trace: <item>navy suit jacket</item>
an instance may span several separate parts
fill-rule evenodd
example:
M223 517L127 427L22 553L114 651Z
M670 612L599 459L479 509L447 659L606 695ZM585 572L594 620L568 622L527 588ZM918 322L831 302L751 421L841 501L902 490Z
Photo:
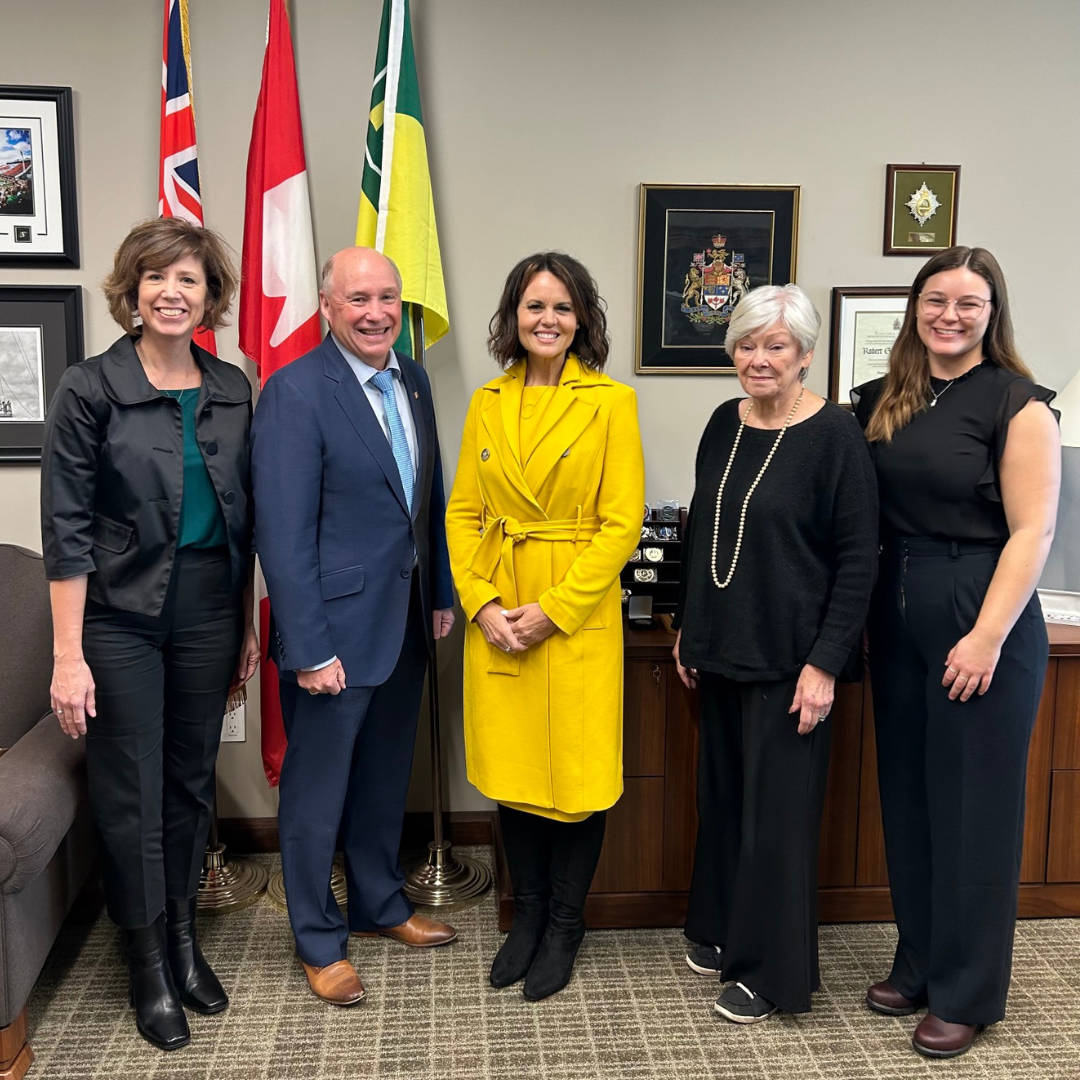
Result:
M295 670L317 665L336 655L342 661L348 686L377 686L394 670L404 636L415 554L428 637L431 610L452 607L453 596L445 534L443 477L430 384L425 370L406 356L397 356L412 411L418 446L418 466L411 516L390 445L357 379L329 334L320 346L274 373L262 390L251 427L256 546L268 588L273 619L269 653L285 677L295 678Z

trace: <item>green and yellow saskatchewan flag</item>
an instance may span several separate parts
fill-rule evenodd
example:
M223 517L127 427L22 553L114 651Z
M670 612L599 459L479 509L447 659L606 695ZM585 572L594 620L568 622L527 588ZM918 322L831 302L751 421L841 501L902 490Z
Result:
M375 248L393 259L402 273L405 308L402 330L395 347L411 356L418 355L412 340L411 305L422 308L425 345L430 347L450 328L433 201L410 21L408 0L385 0L373 81L356 237L356 244Z

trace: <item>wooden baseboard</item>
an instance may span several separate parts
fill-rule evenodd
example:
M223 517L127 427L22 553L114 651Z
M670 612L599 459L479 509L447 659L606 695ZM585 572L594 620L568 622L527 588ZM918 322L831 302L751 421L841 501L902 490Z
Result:
M275 852L280 850L276 816L259 818L219 818L218 829L220 839L229 853L240 854ZM444 814L443 831L453 845L470 846L489 846L493 845L495 813L487 811L461 811ZM433 837L433 820L430 812L410 812L405 815L402 834L402 848L409 851L423 850Z
M8 1025L0 1029L0 1080L22 1080L34 1059L34 1055L27 1041L26 1011L25 1006L18 1016Z

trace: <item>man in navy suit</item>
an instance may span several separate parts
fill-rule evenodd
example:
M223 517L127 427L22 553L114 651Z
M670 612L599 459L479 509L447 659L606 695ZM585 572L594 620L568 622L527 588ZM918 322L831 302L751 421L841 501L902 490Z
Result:
M298 953L314 994L337 1005L353 1005L364 996L363 983L346 957L349 932L375 931L413 946L441 945L456 937L453 928L414 913L403 893L398 850L431 627L436 640L452 628L452 588L445 537L443 480L429 379L421 366L392 350L402 321L400 276L392 261L369 249L349 248L334 255L323 268L319 305L331 331L320 346L273 374L262 391L252 426L252 457L256 510L256 541L273 613L270 650L281 674L280 693L288 744L280 779L279 832L287 901ZM329 888L332 859L339 841L344 851L348 892L347 926Z

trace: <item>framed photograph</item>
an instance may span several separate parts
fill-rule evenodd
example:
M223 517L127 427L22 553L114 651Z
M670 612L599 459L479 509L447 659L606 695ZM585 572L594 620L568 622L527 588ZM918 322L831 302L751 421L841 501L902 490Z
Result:
M765 284L784 284L795 281L800 188L796 186L692 185L641 184L640 188L637 329L635 371L639 374L695 374L734 373L734 364L723 348L728 321L739 298L751 288Z
M886 374L891 351L903 323L909 292L908 287L833 287L832 293L830 332L829 399L844 405L850 405L850 389Z
M71 87L0 86L0 267L79 267L79 257L72 102Z
M48 405L66 367L84 359L81 286L62 286L0 285L0 462L28 462L40 460Z
M917 165L887 164L883 251L884 255L925 255L945 250L955 244L960 165Z

